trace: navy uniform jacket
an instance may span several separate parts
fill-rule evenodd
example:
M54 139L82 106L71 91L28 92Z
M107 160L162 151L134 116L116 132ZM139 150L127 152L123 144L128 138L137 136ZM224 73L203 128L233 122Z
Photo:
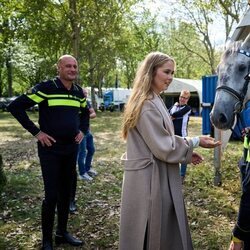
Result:
M62 83L59 78L40 83L31 89L30 93L23 94L13 101L8 107L8 109L24 128L30 132L33 136L37 135L40 131L44 132L51 136L59 143L73 143L75 137L79 132L80 129L84 134L86 132L89 126L89 112L86 103L86 99L80 86L73 84L70 90L67 90ZM35 103L39 105L39 128L30 120L25 110L35 105Z
M189 116L191 112L191 108L190 106L185 104L186 105L173 105L169 110L170 115L174 118L173 122L175 133L175 134L180 136L182 137L186 137L187 135L187 130L189 118Z

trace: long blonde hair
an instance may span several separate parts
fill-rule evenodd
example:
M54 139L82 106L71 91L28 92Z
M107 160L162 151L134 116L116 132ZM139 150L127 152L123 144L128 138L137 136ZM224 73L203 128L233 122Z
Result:
M139 66L133 84L133 89L125 109L123 117L122 130L122 136L125 140L128 134L128 130L136 126L144 101L153 97L153 92L151 87L156 70L168 61L172 61L175 65L174 59L167 55L160 52L150 52L145 58Z

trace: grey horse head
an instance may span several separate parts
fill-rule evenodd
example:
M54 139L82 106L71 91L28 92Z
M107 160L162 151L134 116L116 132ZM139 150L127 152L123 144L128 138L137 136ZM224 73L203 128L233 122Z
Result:
M236 114L241 111L241 109L244 104L250 97L250 91L248 87L248 83L246 80L246 76L248 76L250 68L250 33L244 41L234 42L229 44L222 56L220 64L218 66L218 80L216 93L213 108L210 114L210 118L215 127L225 130L232 128L235 121Z

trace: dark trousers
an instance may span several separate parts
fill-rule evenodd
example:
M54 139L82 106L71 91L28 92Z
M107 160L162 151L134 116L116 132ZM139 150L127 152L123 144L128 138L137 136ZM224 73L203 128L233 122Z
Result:
M77 185L77 171L75 170L73 175L71 189L70 202L74 202L75 200Z
M59 145L55 144L50 147L42 147L40 143L38 143L38 153L40 160L44 184L45 196L42 206L42 231L44 240L51 240L52 236L55 213L55 208L57 205L57 230L59 233L66 232L67 228L67 224L69 211L69 205L72 182L75 172L78 147L78 144L63 145Z

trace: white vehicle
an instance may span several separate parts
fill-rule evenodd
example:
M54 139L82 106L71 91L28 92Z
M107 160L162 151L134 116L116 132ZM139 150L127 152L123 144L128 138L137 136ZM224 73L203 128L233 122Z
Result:
M110 110L111 112L115 110L119 110L119 111L123 110L125 104L126 104L131 93L131 89L119 88L117 88L107 89L103 96L103 106L102 104L101 109L102 111L106 110Z

